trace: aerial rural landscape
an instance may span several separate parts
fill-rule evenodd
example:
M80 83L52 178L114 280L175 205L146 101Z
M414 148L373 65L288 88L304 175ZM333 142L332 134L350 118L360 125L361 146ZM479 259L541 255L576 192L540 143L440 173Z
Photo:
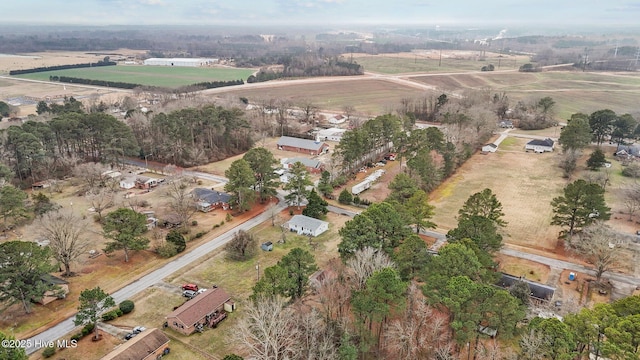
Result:
M174 1L119 3L121 17L104 18L113 3L92 1L78 5L76 17L48 5L15 18L0 17L0 129L0 359L310 359L559 360L582 359L635 359L640 355L640 32L622 8L599 8L603 21L596 27L586 9L582 21L557 26L558 16L530 8L530 17L499 12L504 22L470 21L484 10L470 3L466 11L402 1L394 7L376 0L359 14L354 1L313 1L259 14L230 5L179 9Z

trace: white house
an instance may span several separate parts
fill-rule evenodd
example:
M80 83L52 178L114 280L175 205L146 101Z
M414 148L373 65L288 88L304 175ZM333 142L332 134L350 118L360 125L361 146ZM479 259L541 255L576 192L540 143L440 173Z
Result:
M554 145L555 145L553 140L549 138L547 138L543 140L536 139L532 140L525 145L525 150L527 151L532 150L536 153L552 152L554 149Z
M317 132L316 139L318 141L329 141L340 142L344 134L347 130L346 129L334 128L330 128L328 129L324 129Z
M287 224L289 230L295 232L299 235L308 235L316 237L317 236L328 230L328 222L320 220L303 215L296 215L291 218Z
M492 143L488 144L487 144L482 147L482 151L483 153L496 152L498 147L496 144Z
M136 180L137 176L135 175L131 175L133 176L127 176L121 179L119 183L120 187L124 189L130 189L134 188L136 184Z
M334 124L341 124L345 122L347 118L342 115L339 114L335 116L330 118L328 121L329 123Z

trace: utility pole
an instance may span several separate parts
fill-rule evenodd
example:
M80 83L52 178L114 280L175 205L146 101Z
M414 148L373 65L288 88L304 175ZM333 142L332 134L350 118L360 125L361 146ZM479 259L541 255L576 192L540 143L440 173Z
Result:
M588 60L588 48L585 48L585 51L583 61L583 73L586 69L586 68Z
M437 66L441 67L442 53L442 49L440 49L439 56L439 65Z

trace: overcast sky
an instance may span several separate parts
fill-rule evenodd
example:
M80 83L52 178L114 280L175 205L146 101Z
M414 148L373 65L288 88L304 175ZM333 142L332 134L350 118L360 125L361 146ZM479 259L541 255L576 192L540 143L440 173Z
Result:
M66 24L71 25L141 25L164 24L221 25L257 25L268 24L279 25L324 24L328 25L343 24L394 24L455 25L489 24L510 26L544 24L559 26L575 24L622 25L640 25L640 1L600 0L444 0L0 0L0 23Z

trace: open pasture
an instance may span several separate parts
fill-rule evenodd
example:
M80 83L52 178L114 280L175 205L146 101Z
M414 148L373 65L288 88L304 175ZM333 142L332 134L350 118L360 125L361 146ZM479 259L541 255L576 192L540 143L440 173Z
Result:
M200 82L213 81L226 81L242 79L245 80L255 71L251 69L219 68L185 67L151 66L131 65L118 65L98 67L50 71L19 75L16 77L38 80L48 81L51 76L65 76L96 80L133 83L151 86L168 87L176 87L188 85Z
M409 77L411 80L427 84L446 91L460 91L467 88L480 89L489 89L493 92L504 92L511 100L512 106L519 100L534 100L547 96L552 97L556 103L555 112L558 119L567 119L576 112L590 113L601 109L608 108L620 113L632 113L637 112L636 100L640 94L640 76L632 73L596 73L547 71L539 73L499 72L487 72L468 74L442 75L426 75Z
M275 86L267 88L224 88L224 94L232 94L248 98L252 102L256 102L260 99L285 99L295 104L304 99L310 99L320 108L326 111L340 111L345 105L353 106L358 114L365 114L373 116L391 112L399 106L401 99L421 96L425 91L412 88L395 82L380 80L364 77L352 77L348 79L339 79L335 81L309 82L301 79L299 84L290 83L285 86Z
M352 59L364 67L365 71L387 74L395 74L425 72L453 72L480 71L482 67L491 64L497 69L516 69L530 60L528 56L505 55L481 51L459 51L445 50L441 52L437 50L418 50L408 53L402 53L371 55L367 54L343 54L343 58Z
M430 201L435 207L435 215L432 220L442 231L447 231L457 226L457 213L469 196L486 188L491 188L503 206L504 218L508 223L503 232L504 242L542 250L555 250L559 227L549 225L553 215L550 203L553 198L560 195L567 182L562 177L557 163L560 157L559 152L542 154L526 153L523 147L529 139L509 138L500 147L497 153L484 155L477 153L431 194Z

